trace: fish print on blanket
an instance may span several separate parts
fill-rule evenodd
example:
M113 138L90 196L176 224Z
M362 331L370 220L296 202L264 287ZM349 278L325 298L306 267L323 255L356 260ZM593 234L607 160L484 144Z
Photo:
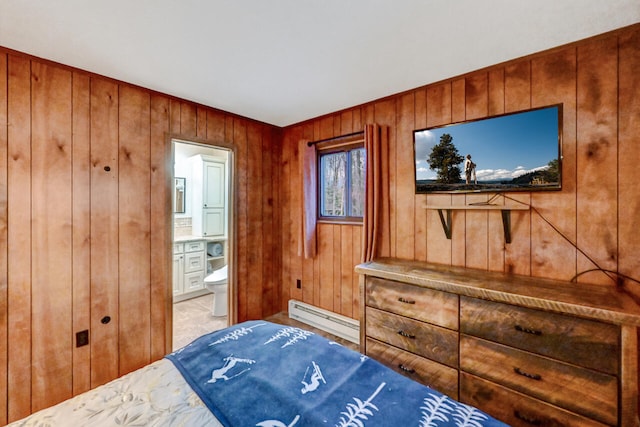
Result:
M306 330L262 321L250 321L203 336L189 345L167 356L174 364L197 394L224 426L286 427L319 426L351 427L402 426L433 427L447 426L466 427L501 426L505 425L476 409L458 402L430 388L413 381L391 370L374 360Z

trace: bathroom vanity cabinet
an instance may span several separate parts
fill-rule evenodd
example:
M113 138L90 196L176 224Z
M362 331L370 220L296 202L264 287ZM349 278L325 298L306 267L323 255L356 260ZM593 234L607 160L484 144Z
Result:
M203 282L207 272L206 240L189 240L182 242L174 242L173 257L173 292L174 302L198 296L206 293Z
M190 158L193 173L192 214L192 235L207 237L224 237L226 233L226 226L228 191L228 184L226 159L202 155L197 155Z

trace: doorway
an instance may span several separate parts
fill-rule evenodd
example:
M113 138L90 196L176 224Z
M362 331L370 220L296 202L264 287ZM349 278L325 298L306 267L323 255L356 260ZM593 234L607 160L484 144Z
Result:
M173 350L182 347L203 334L224 328L230 324L232 309L232 257L234 245L233 238L232 192L233 151L228 147L205 145L196 142L172 139L173 160L172 197L172 236L173 334Z

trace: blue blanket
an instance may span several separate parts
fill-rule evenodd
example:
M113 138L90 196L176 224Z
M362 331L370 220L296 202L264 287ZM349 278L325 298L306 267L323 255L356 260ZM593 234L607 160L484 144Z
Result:
M306 330L260 321L252 321L239 324L201 337L185 347L165 356L173 362L189 384L223 425L236 427L255 426L264 427L345 426L425 426L500 426L504 425L475 408L457 402L438 392L411 380L385 367L374 360Z

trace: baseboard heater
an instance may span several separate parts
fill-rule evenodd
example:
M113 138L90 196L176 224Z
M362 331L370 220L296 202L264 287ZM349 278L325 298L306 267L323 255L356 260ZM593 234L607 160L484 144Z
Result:
M305 303L295 300L289 300L288 307L289 317L296 320L315 327L349 341L358 344L360 335L359 333L360 327L358 321L348 317Z

